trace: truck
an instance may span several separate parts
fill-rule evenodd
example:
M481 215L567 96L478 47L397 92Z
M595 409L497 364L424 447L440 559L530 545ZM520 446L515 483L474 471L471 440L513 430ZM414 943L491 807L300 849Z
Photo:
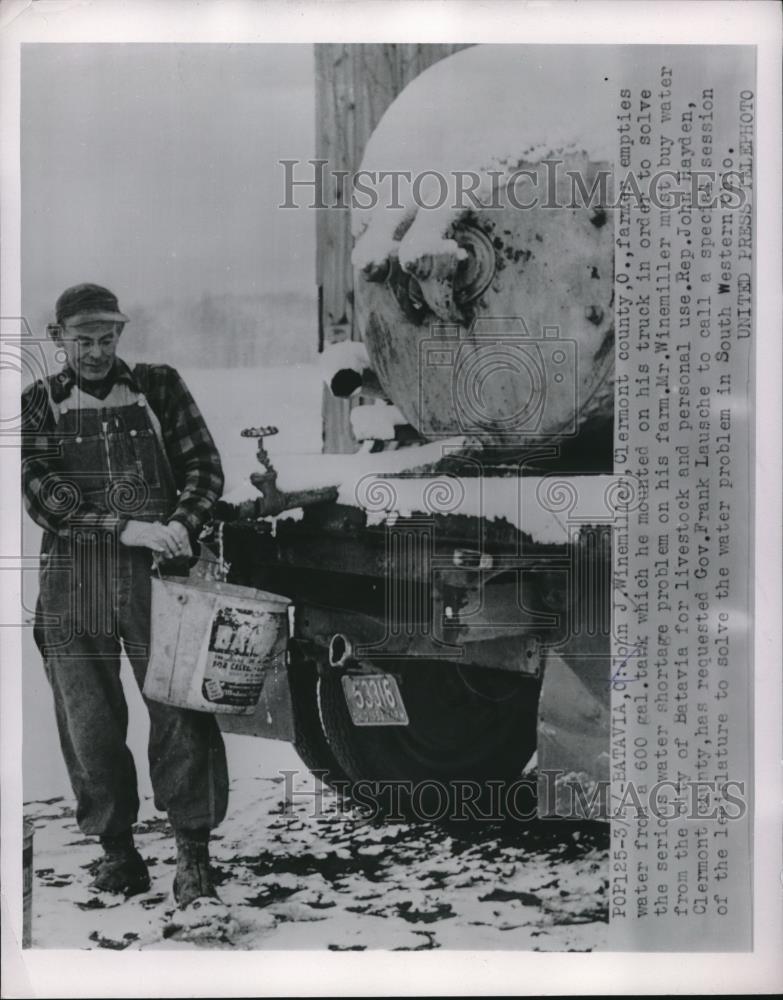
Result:
M323 470L320 481L291 485L265 449L271 427L245 427L241 433L258 441L258 465L250 476L259 496L237 504L220 502L215 515L230 581L287 596L292 603L288 657L268 676L255 714L222 718L224 730L291 741L307 769L351 798L361 788L385 815L414 813L435 818L466 806L482 809L488 792L506 792L534 762L539 815L604 820L610 765L611 624L613 532L627 498L613 473L614 389L614 236L609 199L573 199L576 173L593 192L611 171L589 143L545 144L503 120L512 156L475 140L483 123L468 119L462 86L479 95L486 85L487 119L503 119L518 67L494 46L324 43L315 47L317 148L310 166L320 172L317 223L318 347L324 365ZM486 189L468 204L425 204L425 173L446 175L449 197L460 168L492 163L493 194L510 191L510 177L537 180L546 165L549 194L563 199L559 211L539 201L525 211L488 203ZM391 204L357 200L344 178L375 177L398 169L423 183ZM553 150L562 169L552 180Z

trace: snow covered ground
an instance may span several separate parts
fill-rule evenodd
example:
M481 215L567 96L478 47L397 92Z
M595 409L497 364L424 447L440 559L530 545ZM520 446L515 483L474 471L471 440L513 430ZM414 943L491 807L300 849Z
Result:
M256 765L232 781L229 817L218 831L213 853L224 907L207 907L185 926L173 906L170 891L174 870L175 845L164 820L145 799L136 838L151 868L152 891L127 901L88 888L91 865L98 853L94 840L79 834L68 799L27 803L25 812L35 823L35 882L33 902L33 947L136 949L198 948L363 950L368 949L437 949L592 950L606 945L606 851L599 833L543 823L519 830L492 828L455 832L424 823L379 825L343 808L334 793L323 791L321 800L314 799L315 780L298 776L288 799L286 780L279 771L302 768L290 747L237 736Z
M232 786L229 816L218 832L214 852L222 897L231 914L207 914L206 928L182 928L172 916L171 888L175 848L165 818L154 812L146 762L147 718L143 703L126 665L124 677L130 713L129 744L136 758L142 802L138 841L154 877L151 892L125 902L89 889L90 868L98 853L95 841L80 834L73 818L73 802L58 747L51 696L29 628L24 630L24 765L25 813L35 824L33 944L38 947L80 948L401 949L461 948L548 949L595 949L605 944L607 854L600 835L542 824L524 829L450 832L428 824L376 826L341 808L333 794L325 792L322 815L313 815L312 797L297 794L286 808L284 770L300 770L299 788L312 791L315 786L288 744L237 736L226 737ZM246 478L255 467L255 442L239 437L241 427L276 422L282 433L269 440L269 452L294 465L315 464L320 445L321 376L313 365L287 368L237 371L195 370L182 372L205 414L223 456L227 490L255 492ZM25 520L24 552L36 554L41 533ZM35 607L36 573L24 573L26 608Z

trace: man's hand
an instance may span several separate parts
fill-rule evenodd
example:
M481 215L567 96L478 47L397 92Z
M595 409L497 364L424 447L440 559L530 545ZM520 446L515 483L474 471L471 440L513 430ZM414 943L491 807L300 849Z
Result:
M192 557L192 551L189 532L185 526L179 521L172 521L166 526L166 530L176 546L176 553L178 557Z
M164 525L159 522L146 522L135 520L129 520L119 539L124 545L132 547L147 547L163 558L169 559L190 556L191 552L189 537L186 528L178 522L173 522L169 525Z

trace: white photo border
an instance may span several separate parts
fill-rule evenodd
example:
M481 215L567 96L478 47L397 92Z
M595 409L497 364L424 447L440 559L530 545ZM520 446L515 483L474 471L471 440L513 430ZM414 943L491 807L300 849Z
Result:
M598 2L522 4L507 0L305 0L205 0L41 0L0 3L0 73L2 157L0 164L0 313L20 316L19 73L22 43L144 42L169 43L367 41L664 44L750 44L758 47L757 221L768 228L757 240L756 498L755 709L754 952L747 954L553 954L503 952L393 953L383 951L346 954L285 952L203 953L19 950L21 919L21 644L15 628L0 629L1 701L3 996L156 996L612 994L773 992L783 987L779 942L783 939L781 833L781 551L781 176L780 8L775 2ZM18 561L20 538L19 458L13 449L2 449L0 552L2 621L17 621L20 604ZM0 373L0 392L19 395L16 373Z

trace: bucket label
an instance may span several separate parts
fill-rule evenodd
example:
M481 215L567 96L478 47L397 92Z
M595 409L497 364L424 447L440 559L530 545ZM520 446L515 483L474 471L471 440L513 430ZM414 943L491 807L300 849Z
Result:
M206 701L216 704L249 707L257 703L263 685L265 660L274 646L279 624L277 616L263 612L221 605L215 612L210 633L206 662L202 683L202 695Z
M204 680L204 695L209 700L215 702L219 702L223 696L223 686L219 681L212 679Z

